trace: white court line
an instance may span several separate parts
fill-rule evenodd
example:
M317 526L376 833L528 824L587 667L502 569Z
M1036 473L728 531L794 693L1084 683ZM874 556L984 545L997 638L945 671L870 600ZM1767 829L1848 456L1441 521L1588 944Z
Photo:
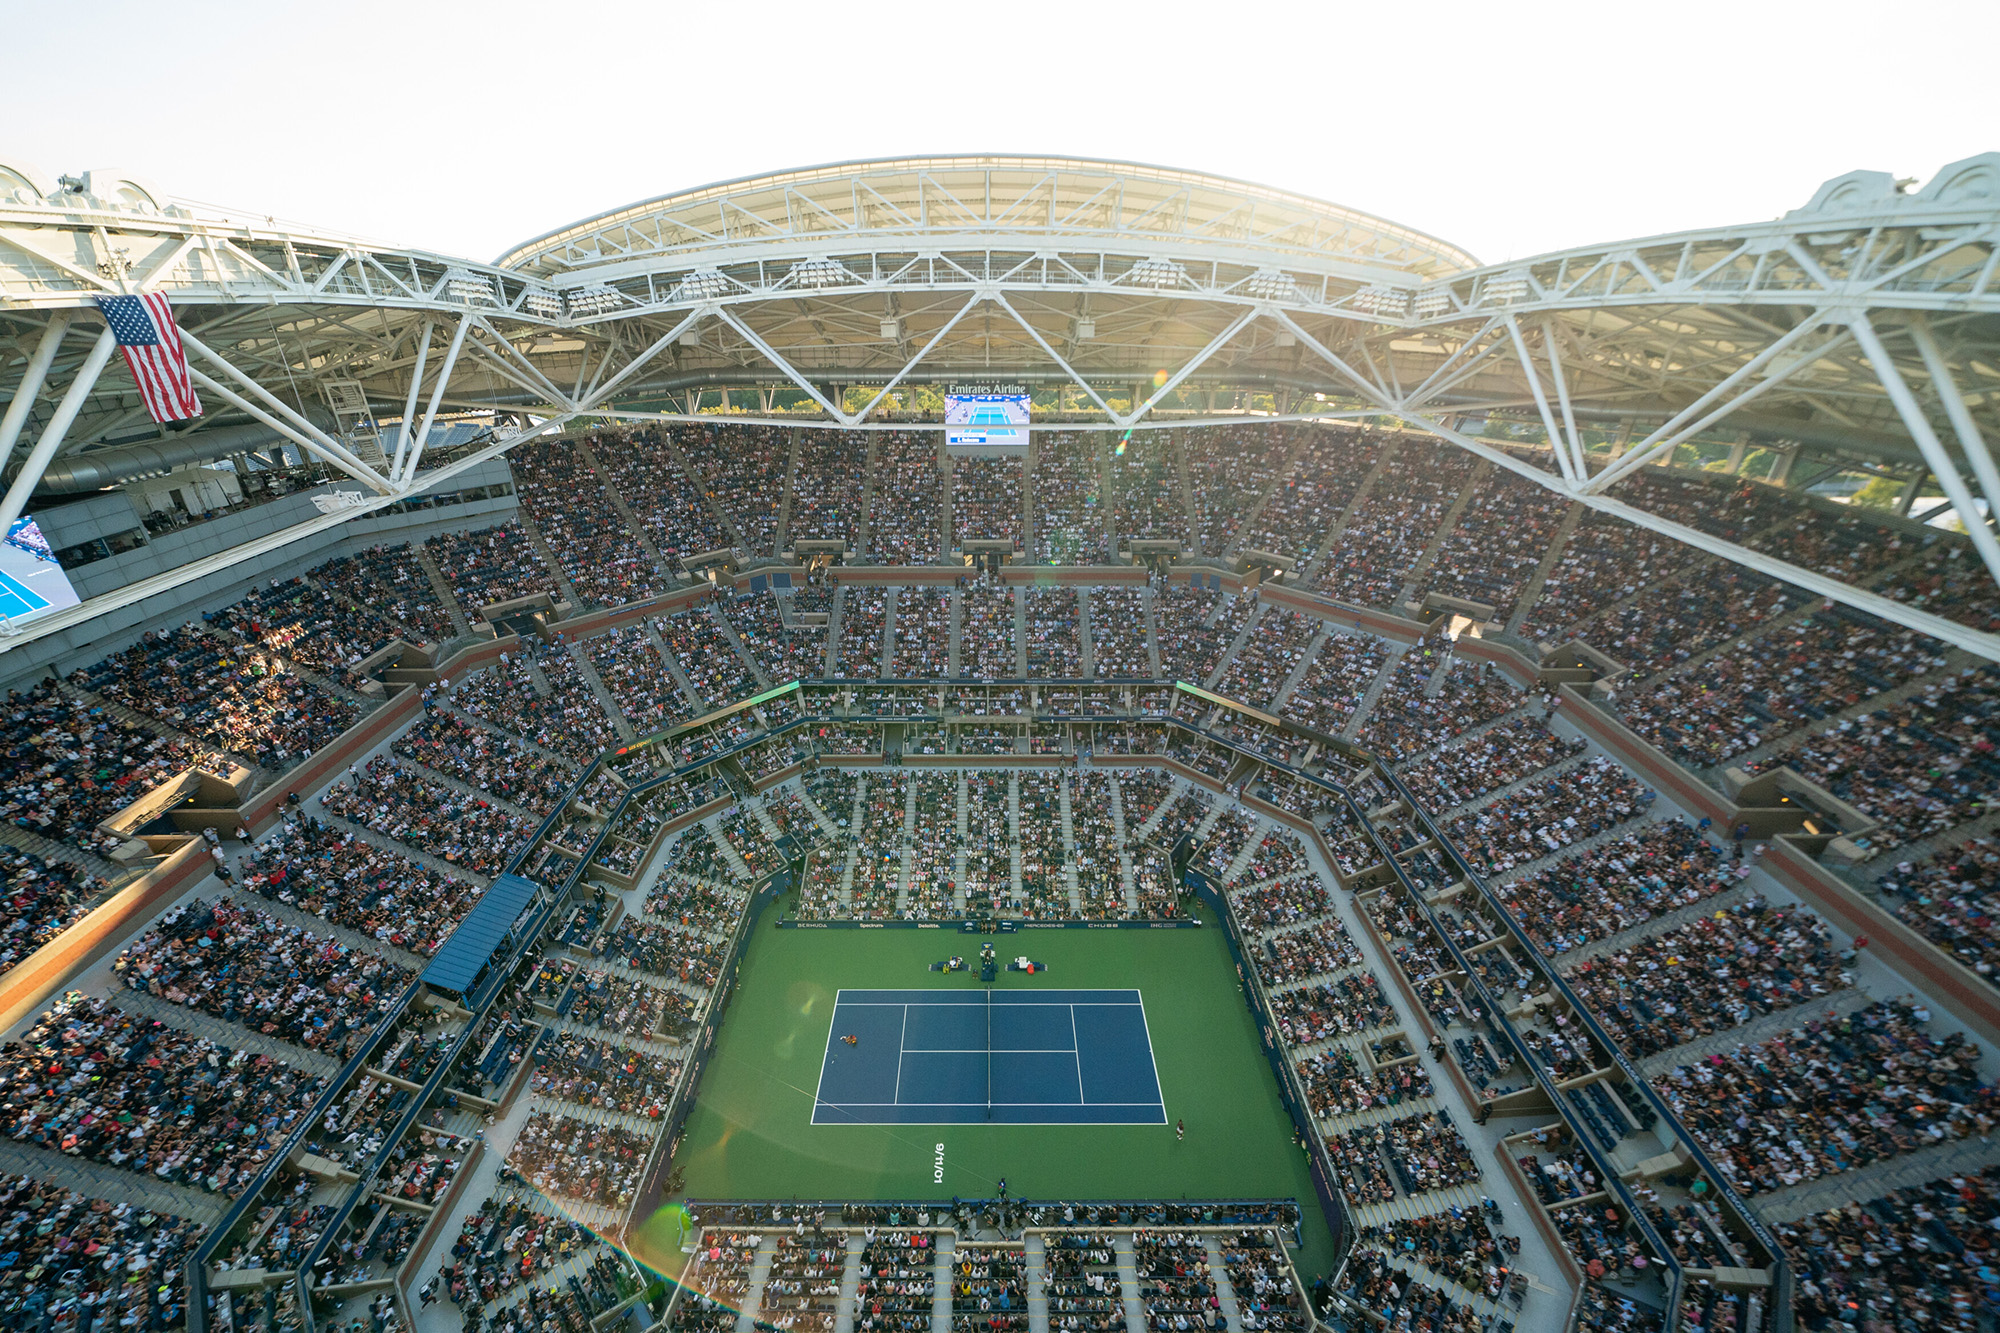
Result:
M1155 1086L1160 1095L1161 1119L1160 1123L1165 1124L1167 1120L1164 1105L1164 1087L1158 1075L1156 1058L1150 1036L1150 1030L1143 1004L1140 1004L1143 1028L1144 1027L1148 1044L1149 1060L1152 1065L1155 1081Z
M982 1101L977 1103L927 1102L854 1102L825 1104L832 1109L839 1109L859 1107L883 1107L898 1106L916 1108L941 1107L983 1107L990 1104ZM1088 1103L1066 1101L1062 1102L996 1102L991 1104L997 1106L1033 1107L1049 1106L1158 1107L1161 1102L1092 1102Z
M1076 1006L1072 1003L1069 1007L1072 1026L1072 1051L1075 1056L1078 1076L1079 1093L1078 1100L1080 1104L1084 1102L1084 1094L1080 1056L1080 1039L1077 1029L1075 1011Z
M907 1030L907 1017L909 1005L904 1005L903 1010L903 1022L902 1029L899 1033L899 1047L898 1066L895 1090L895 1097L900 1100L900 1081L902 1069L904 1051L901 1045Z
M833 1012L829 1013L829 1028L822 1059L822 1069L814 1092L815 1108L822 1104L820 1093L823 1088L825 1073L830 1060L830 1050L834 1032L834 1020L839 1006L837 997Z

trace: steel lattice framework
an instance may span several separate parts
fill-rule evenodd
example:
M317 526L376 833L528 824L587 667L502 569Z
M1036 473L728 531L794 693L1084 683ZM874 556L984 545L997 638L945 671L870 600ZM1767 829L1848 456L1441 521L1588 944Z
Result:
M818 411L771 418L788 425L870 430L897 385L976 376L1073 387L1084 428L1137 429L1202 421L1198 389L1268 389L1283 395L1283 419L1378 417L1421 428L1579 502L2000 661L2000 638L1666 520L1621 497L1620 481L1720 425L1826 468L1856 466L1939 486L1997 581L2000 548L1984 515L2000 507L2000 478L1987 443L2000 426L2000 153L1950 165L1914 194L1881 173L1852 173L1779 220L1595 246L1486 268L1449 243L1356 211L1242 182L1132 164L1059 158L982 156L848 163L735 181L644 202L535 238L487 264L173 204L141 182L95 175L55 181L0 163L0 456L11 461L3 519L17 515L52 464L106 459L135 444L160 442L89 301L94 294L158 290L173 298L211 414L183 441L233 453L246 429L307 450L365 487L360 504L38 621L13 642L56 630L428 488L521 439L590 413L677 420L695 416L703 389L795 390ZM440 412L517 412L536 425L443 467L425 467L425 447ZM358 387L394 444L364 459L317 405L334 382ZM1545 462L1524 461L1471 433L1466 419L1496 415L1540 426Z

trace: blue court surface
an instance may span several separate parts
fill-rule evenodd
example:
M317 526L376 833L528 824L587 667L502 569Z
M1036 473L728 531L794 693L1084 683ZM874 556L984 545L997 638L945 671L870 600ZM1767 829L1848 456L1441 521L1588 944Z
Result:
M1139 990L973 991L842 989L837 995L812 1118L814 1124L1165 1124L1166 1116Z
M0 615L17 619L47 608L50 604L48 600L42 597L3 571L0 571Z

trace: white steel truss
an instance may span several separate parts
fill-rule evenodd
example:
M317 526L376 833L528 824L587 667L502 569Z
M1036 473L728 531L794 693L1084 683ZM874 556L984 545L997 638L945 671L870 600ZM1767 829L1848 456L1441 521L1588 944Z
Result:
M1000 376L1079 390L1096 415L1078 428L1152 429L1204 420L1203 388L1284 392L1306 403L1278 420L1387 416L1432 432L1577 501L1998 660L1994 637L1644 514L1620 484L1722 428L1819 461L1795 468L1792 484L1847 466L1936 483L1981 560L2000 580L2000 544L1986 524L2000 504L2000 475L1988 444L2000 420L2000 154L1949 166L1914 195L1866 172L1829 182L1806 207L1775 221L1572 250L1484 269L1448 243L1352 210L1256 186L1151 167L1059 159L963 158L844 164L728 183L625 208L545 236L490 264L76 190L0 206L0 458L21 459L5 505L26 505L45 466L70 455L156 439L123 370L114 369L90 296L129 289L168 293L185 328L211 414L190 436L238 423L260 427L363 483L376 506L440 481L422 462L433 425L445 412L500 411L547 423L584 414L703 419L717 389L757 390L761 420L866 430L899 385ZM371 466L309 402L334 378L357 384L395 434L391 456ZM1547 466L1504 454L1463 424L1469 417L1539 432ZM771 416L774 389L808 406ZM859 413L844 404L854 386L872 391Z

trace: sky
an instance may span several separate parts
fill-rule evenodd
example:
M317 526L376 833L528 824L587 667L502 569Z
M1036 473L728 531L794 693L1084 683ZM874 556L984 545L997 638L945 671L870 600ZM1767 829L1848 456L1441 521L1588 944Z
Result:
M1925 179L1946 163L2000 148L2000 118L1981 68L2000 44L2000 4L1912 0L1892 6L1675 0L1671 3L1345 3L1077 4L672 4L344 0L339 4L21 0L9 13L0 64L0 163L27 162L53 175L105 168L148 180L169 195L475 259L606 208L723 179L843 159L964 152L1025 152L1128 159L1229 175L1334 201L1429 232L1494 263L1575 245L1770 218L1804 204L1823 180L1860 168Z

